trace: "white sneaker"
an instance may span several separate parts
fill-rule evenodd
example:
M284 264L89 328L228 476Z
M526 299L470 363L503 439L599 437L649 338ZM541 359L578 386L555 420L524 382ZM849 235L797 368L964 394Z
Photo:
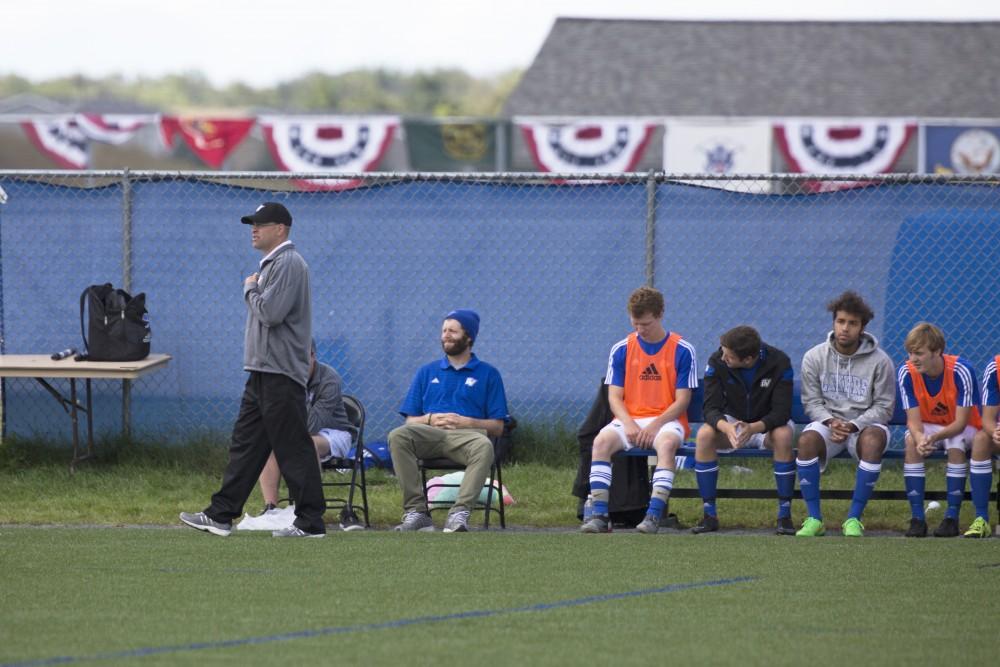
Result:
M447 533L456 532L468 532L468 520L470 512L466 510L457 510L449 513L444 527L443 532Z
M290 506L285 508L278 508L270 509L255 517L246 515L237 526L237 530L276 531L290 527L293 523L295 519L294 506Z

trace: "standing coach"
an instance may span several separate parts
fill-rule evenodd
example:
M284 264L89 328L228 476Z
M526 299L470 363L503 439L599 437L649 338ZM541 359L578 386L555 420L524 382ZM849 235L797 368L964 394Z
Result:
M307 427L306 390L310 362L311 328L311 298L308 267L289 239L292 217L282 203L263 203L252 215L241 218L243 224L252 225L252 245L264 255L258 271L244 280L243 292L248 312L245 333L244 368L249 374L232 436L229 459L220 489L212 497L210 506L200 513L180 513L180 521L193 528L222 536L230 535L233 519L239 516L272 450L288 485L296 516L293 525L271 533L276 537L325 537L325 528L322 517L325 507L320 474L312 441Z

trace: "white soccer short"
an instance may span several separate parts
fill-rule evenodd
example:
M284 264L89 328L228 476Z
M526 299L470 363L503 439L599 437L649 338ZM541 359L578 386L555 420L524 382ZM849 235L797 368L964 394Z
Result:
M623 424L616 418L601 430L613 430L618 436L625 450L629 450L637 446L628 442L625 434ZM684 432L684 428L679 420L673 420L663 425L657 433L657 437L664 432L674 433L682 444L685 437ZM644 418L635 418L634 421L642 428L651 423L656 417L648 417Z
M804 427L803 432L812 431L820 435L824 440L826 447L826 459L822 462L821 469L825 471L828 462L846 449L854 460L860 460L857 451L857 441L861 431L853 433L845 440L840 442L832 442L831 437L831 429L821 422L815 421ZM879 428L885 433L887 446L891 439L891 434L887 425L877 423L870 426Z
M321 429L318 434L325 439L331 449L328 454L320 459L323 462L335 458L347 458L352 442L351 433L346 431L331 429Z
M977 431L973 426L967 426L961 434L935 442L935 450L959 449L967 452L971 450L972 441ZM938 424L931 424L923 423L923 430L925 435L929 436L939 432L946 427ZM906 436L907 440L911 437L908 430Z
M747 442L743 449L766 449L765 442L766 432L752 435ZM731 424L741 421L725 413L725 419ZM738 451L732 447L727 449L717 449L718 452L727 452ZM786 425L794 430L794 422L790 419ZM720 437L725 437L720 434Z

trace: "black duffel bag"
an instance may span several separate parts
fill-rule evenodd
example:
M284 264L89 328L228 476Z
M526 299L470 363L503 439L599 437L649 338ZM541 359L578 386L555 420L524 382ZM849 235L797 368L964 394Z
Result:
M146 358L150 352L151 331L143 293L132 296L126 291L114 288L110 283L100 285L91 285L82 292L80 299L80 319L85 353L76 358L94 361L134 361ZM85 310L89 315L85 328Z

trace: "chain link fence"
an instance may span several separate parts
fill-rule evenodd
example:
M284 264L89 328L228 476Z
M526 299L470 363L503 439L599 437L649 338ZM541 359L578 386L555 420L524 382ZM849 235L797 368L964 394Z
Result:
M980 370L1000 348L1000 279L996 270L1000 238L1000 178L892 175L831 178L789 175L730 177L654 173L606 176L531 174L387 174L350 176L352 188L303 191L302 182L345 185L313 173L0 172L0 186L9 198L0 208L0 333L3 353L46 353L81 344L78 296L87 285L108 282L148 296L154 351L174 356L168 367L138 381L132 389L132 433L172 441L231 429L242 388L243 281L260 259L239 219L264 201L282 201L293 214L292 238L311 267L315 335L320 359L340 370L347 390L367 406L369 440L380 440L402 420L396 411L418 366L440 356L440 318L454 308L476 308L483 321L474 352L502 370L512 414L525 423L576 425L583 416L606 369L609 348L630 330L624 303L634 287L651 283L666 294L665 325L693 342L702 366L727 328L749 323L796 362L831 328L825 303L845 289L858 290L877 312L869 328L897 363L903 360L902 339L917 320L935 321L948 336L948 350L969 358ZM2 387L6 433L68 439L69 427L59 405L32 380L7 378ZM115 433L121 426L119 382L96 382L94 415L98 433Z

